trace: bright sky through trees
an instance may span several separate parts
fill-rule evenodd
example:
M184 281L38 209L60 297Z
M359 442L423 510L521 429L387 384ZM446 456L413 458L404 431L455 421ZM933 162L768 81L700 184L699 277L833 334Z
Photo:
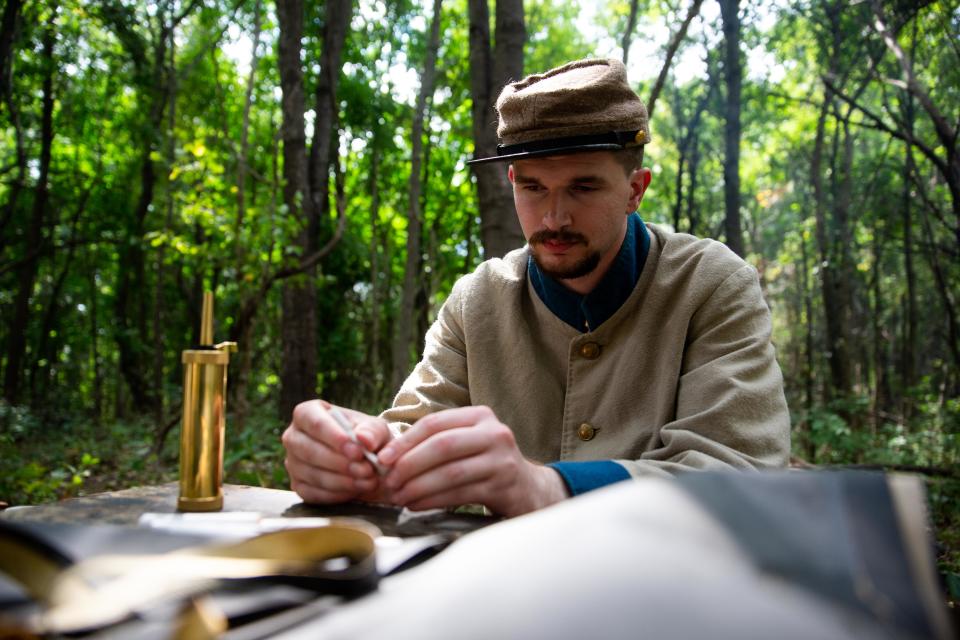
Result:
M706 77L704 38L714 46L721 40L719 6L714 2L705 2L701 9L700 16L692 25L687 39L691 46L682 48L673 65L671 72L677 84L685 84L693 79ZM675 21L661 20L653 23L638 24L631 48L629 75L630 81L637 86L655 79L662 63L663 51L676 25ZM608 30L602 23L610 0L592 0L581 5L578 27L588 40L596 43L595 56L622 58L621 42L607 34ZM419 83L417 69L409 68L402 59L390 67L386 79L395 98L409 105L413 105ZM221 50L237 63L239 75L246 76L249 72L252 42L248 33L241 33L238 25L231 25ZM746 72L749 78L756 80L766 76L775 81L783 77L783 70L761 45L747 50ZM777 6L783 4L782 0L775 0L762 3L755 7L758 30L763 33L773 26ZM384 19L384 11L380 0L360 0L355 21L375 21ZM422 31L426 29L426 16L415 16L410 22L414 30Z

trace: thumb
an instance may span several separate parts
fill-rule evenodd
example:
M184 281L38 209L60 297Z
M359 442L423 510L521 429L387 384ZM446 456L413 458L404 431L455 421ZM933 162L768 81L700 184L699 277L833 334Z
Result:
M358 439L363 446L368 450L372 452L378 452L392 437L389 428L384 420L377 418L368 418L357 423L355 427L355 432Z

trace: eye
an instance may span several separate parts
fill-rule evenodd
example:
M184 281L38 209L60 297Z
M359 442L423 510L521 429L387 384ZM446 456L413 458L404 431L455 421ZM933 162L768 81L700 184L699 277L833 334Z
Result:
M597 188L589 185L582 184L580 185L574 185L572 188L573 191L580 193L588 193L592 192L597 191Z

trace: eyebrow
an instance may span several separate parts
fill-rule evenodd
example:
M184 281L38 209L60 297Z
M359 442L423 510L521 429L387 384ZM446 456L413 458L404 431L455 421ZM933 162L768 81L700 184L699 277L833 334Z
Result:
M589 175L575 176L570 180L570 184L603 184L607 181L601 176L587 174ZM540 184L540 180L534 177L523 175L515 172L514 181L521 184Z
M539 184L540 181L536 178L525 176L515 172L514 176L514 180L516 183L529 184Z

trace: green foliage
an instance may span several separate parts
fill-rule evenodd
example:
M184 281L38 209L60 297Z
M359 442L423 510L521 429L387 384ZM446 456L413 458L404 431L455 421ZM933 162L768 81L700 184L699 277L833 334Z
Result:
M938 563L946 576L960 574L960 485L960 405L955 399L942 404L936 397L917 397L918 410L910 424L882 421L877 425L870 414L870 398L860 397L849 400L832 402L829 406L800 415L793 439L794 455L810 463L829 466L854 466L925 473L931 520L938 542Z
M288 484L286 471L282 463L284 455L280 437L286 425L279 422L272 416L272 412L260 409L245 419L243 425L239 426L232 420L228 418L225 440L224 465L224 478L227 483L279 488L286 488Z
M141 423L117 423L107 426L98 426L85 419L66 414L59 416L47 415L42 419L23 406L14 407L0 400L0 499L10 504L34 504L138 484L172 479L172 474L153 452L153 433Z
M836 400L825 406L797 416L798 427L794 436L795 455L817 464L835 464L858 463L886 466L911 466L945 470L960 468L960 401L940 402L938 398L928 396L915 398L916 411L910 423L879 419L871 413L871 399L863 396L850 399Z
M108 425L97 425L85 420L75 420L69 416L60 416L58 429L49 429L51 417L43 421L23 407L13 407L0 400L0 500L12 505L41 503L103 491L177 480L180 429L172 429L159 456L156 451L157 431L143 421L119 422ZM228 415L224 460L225 482L270 487L286 487L287 481L280 435L284 427L262 407L248 415L242 426L237 425L232 414Z

